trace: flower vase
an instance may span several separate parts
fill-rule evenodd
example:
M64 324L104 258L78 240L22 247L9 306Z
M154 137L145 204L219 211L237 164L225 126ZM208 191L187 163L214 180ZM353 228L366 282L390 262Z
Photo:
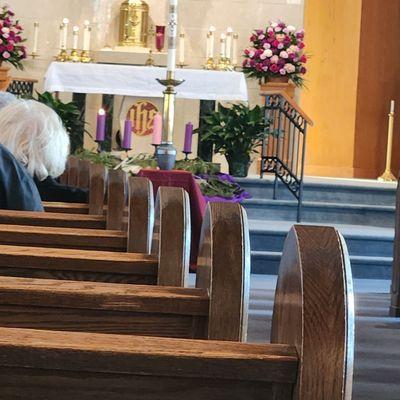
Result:
M229 174L235 177L240 177L244 178L248 176L249 169L251 164L251 160L249 155L247 154L242 154L238 153L238 154L231 155L233 154L226 154L226 158L229 165Z
M264 82L260 80L260 88L261 96L265 92L285 92L292 100L295 96L295 91L296 87L292 81L291 83L289 76L280 76L276 76L268 77Z
M12 79L10 75L9 76L10 67L6 66L4 66L1 62L0 64L0 91L6 91L8 88L10 84Z

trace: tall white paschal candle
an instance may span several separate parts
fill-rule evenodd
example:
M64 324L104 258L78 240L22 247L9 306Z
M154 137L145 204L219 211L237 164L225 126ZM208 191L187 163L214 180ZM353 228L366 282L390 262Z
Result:
M184 64L185 60L185 34L183 33L181 33L179 37L179 62L182 66Z
M210 26L209 31L209 53L208 57L210 58L214 58L215 36L214 33L215 33L215 29L216 30L214 26Z
M38 50L38 46L39 32L39 22L35 22L34 25L34 39L33 43L32 54L36 55Z
M169 0L169 10L168 33L168 56L167 71L174 72L176 67L176 62L177 40L177 35L178 13L178 0Z
M87 52L90 51L91 32L90 22L87 20L85 20L84 25L85 26L84 31L83 42L83 46L82 50Z
M226 58L230 60L231 60L232 51L232 47L233 29L230 27L227 28L226 43Z
M63 36L62 49L65 50L67 49L68 33L68 26L69 22L68 18L64 18L63 21Z
M73 28L73 50L77 50L78 49L78 45L79 35L78 37L79 31L79 27L75 26Z

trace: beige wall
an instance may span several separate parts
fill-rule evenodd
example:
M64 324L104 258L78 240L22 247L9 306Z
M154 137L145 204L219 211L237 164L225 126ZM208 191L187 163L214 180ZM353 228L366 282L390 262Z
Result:
M212 25L216 26L218 35L229 26L233 27L240 37L239 49L246 48L252 29L265 26L269 19L281 18L289 23L300 27L303 23L303 0L180 0L180 25L186 33L187 39L187 57L190 68L199 68L204 60L205 46L205 39L208 27ZM67 17L71 20L71 24L82 24L85 19L92 21L93 25L94 48L98 49L107 44L116 45L118 24L118 10L121 0L12 0L12 6L26 28L27 37L32 38L33 22L37 19L41 26L39 51L41 55L40 60L30 60L26 62L26 72L16 72L15 76L27 76L42 79L49 63L57 53L58 37L58 27L63 17ZM179 148L183 140L183 127L188 118L197 118L197 102L179 102L178 108L177 123L178 132L177 143ZM166 0L148 0L152 20L158 24L164 23L166 14ZM256 104L259 100L256 81L249 81L249 88L251 104ZM89 103L89 108L92 112L99 106L99 100L94 96L90 96ZM88 116L89 122L93 122L93 116Z

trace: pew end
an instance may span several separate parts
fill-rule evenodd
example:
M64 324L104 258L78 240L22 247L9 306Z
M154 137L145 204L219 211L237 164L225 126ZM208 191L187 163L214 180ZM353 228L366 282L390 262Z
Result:
M196 279L196 287L209 290L210 294L209 329L209 339L219 340L246 341L247 335L248 312L250 291L250 239L246 212L241 205L229 203L210 203L207 207L202 228Z
M354 298L350 263L346 245L343 239L336 229L329 227L303 226L294 226L286 239L280 267L274 306L271 336L271 342L296 346L299 357L299 368L297 381L294 391L294 398L299 400L316 399L345 400L351 399L354 352ZM280 387L276 386L274 390L274 400L286 399Z
M152 255L158 256L159 262L158 284L164 286L169 286L184 287L188 285L191 241L191 226L189 197L187 192L181 188L169 187L160 187L156 198L155 215L155 222L153 231L152 248Z

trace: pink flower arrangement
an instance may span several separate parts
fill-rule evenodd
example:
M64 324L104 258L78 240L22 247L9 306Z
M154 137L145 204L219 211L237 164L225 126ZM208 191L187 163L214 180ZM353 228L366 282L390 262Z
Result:
M8 62L18 69L23 69L22 60L27 57L26 47L22 44L25 40L21 37L23 29L18 20L14 21L14 13L10 10L8 6L2 6L0 9L0 62Z
M304 82L303 76L307 71L304 65L307 61L307 57L304 53L304 30L297 30L292 26L288 26L283 21L271 22L266 29L256 29L250 38L251 46L244 50L243 72L248 76L256 78L262 81L266 82L272 77L286 77L291 80L298 86L302 86Z

